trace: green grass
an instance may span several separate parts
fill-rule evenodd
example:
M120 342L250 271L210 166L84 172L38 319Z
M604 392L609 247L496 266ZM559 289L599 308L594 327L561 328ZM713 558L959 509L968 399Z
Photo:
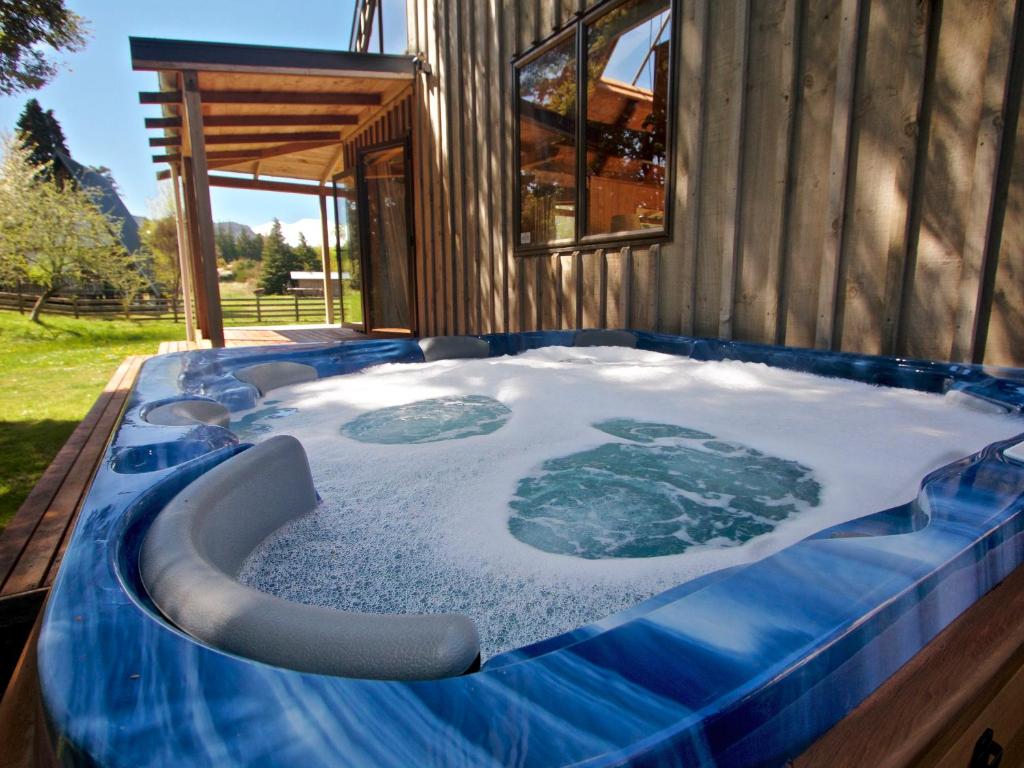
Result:
M292 312L295 300L293 295L263 295L260 299L262 309L274 311L274 316L269 319L265 317L259 323L256 317L254 283L248 282L220 282L219 287L221 299L248 299L252 301L243 308L231 301L224 303L223 308L225 315L224 326L288 325L297 323ZM318 324L324 322L322 298L305 296L300 298L300 316L299 323L313 323ZM343 300L345 312L344 316L347 322L362 322L361 292L346 289ZM336 314L341 311L341 301L335 298L335 308Z
M162 321L106 321L42 316L43 325L33 324L17 313L0 310L0 487L0 530L5 526L77 424L84 416L122 360L131 354L155 354L160 341L184 338L184 325Z

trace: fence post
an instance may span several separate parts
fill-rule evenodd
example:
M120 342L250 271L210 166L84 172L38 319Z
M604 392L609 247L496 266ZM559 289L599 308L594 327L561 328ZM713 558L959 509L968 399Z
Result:
M19 280L17 283L17 290L18 308L19 314L24 314L23 301L22 286Z
M298 293L293 294L294 301L295 315L295 320L297 324L300 320L299 299Z
M72 301L74 316L77 320L79 318L78 295L74 294L72 297Z
M176 294L171 297L170 301L172 309L173 321L175 324L179 322L178 311L178 298Z

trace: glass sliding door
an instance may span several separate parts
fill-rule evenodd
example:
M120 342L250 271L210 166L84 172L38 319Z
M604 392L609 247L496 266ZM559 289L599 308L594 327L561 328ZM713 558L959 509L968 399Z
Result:
M362 264L362 290L364 294L364 330L402 334L416 334L413 278L410 197L411 193L409 151L408 142L367 149L359 154L358 175Z
M353 173L334 177L335 252L338 265L340 291L340 316L343 326L364 330L364 312L361 274L362 268L360 249L360 231L355 178Z

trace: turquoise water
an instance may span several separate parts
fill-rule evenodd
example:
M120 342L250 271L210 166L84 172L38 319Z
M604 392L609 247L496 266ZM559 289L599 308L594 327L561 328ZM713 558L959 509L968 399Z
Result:
M243 441L271 431L274 427L268 421L282 419L298 411L294 408L284 407L277 407L279 400L268 400L263 403L265 407L251 412L231 422L231 428Z
M810 469L796 462L773 457L741 444L718 440L708 433L673 425L614 419L596 423L595 428L630 442L609 443L565 457L545 461L539 473L519 481L508 525L512 534L525 543L545 551L591 559L649 557L679 554L696 545L735 546L770 531L786 518L819 504L821 488Z
M506 423L511 414L510 410L500 402L489 397L478 395L433 398L367 412L343 425L341 431L345 436L364 443L393 444L416 444L458 439L493 433Z

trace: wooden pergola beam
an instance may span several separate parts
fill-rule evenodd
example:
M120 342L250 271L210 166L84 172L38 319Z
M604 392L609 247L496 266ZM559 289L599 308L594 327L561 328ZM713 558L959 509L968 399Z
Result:
M252 133L220 134L206 135L202 138L207 145L238 144L259 144L289 142L301 142L340 141L340 133L335 131L309 131L307 132ZM149 138L150 147L173 146L180 146L182 142L182 136Z
M197 74L193 71L182 72L182 82L186 123L192 150L192 179L195 191L196 207L196 230L199 249L202 256L202 275L198 281L207 297L208 335L213 347L224 347L223 319L220 301L212 211L211 207L206 148L203 141L203 130L202 99Z
M253 149L251 150L224 150L205 153L208 160L231 160L238 161L259 159L260 155L258 150ZM170 153L162 155L152 155L153 162L164 162L173 163L180 162L182 158L182 153Z
M381 93L345 92L306 92L286 91L282 92L262 91L198 91L201 102L209 104L264 104L354 106L379 106L382 102ZM167 91L139 92L140 104L181 104L183 95L181 90L169 90Z
M156 129L179 128L182 126L182 117L160 117L158 118L145 118L144 122L147 129Z
M207 127L275 127L298 126L343 126L358 125L359 119L358 115L340 114L299 114L293 115L286 114L282 115L220 115L204 116L204 122Z
M182 200L180 181L176 166L172 166L173 194L175 213L175 220L179 262L179 280L183 300L187 341L192 342L196 341L195 328L195 321L193 313L193 301L194 285L191 274L191 258L189 254ZM172 300L177 301L176 295Z
M357 115L341 114L312 114L286 115L204 115L204 124L207 127L281 127L326 126L343 126L358 125L359 119ZM182 117L161 117L159 118L145 118L145 127L149 129L167 129L182 128Z
M193 179L193 164L191 158L185 158L181 165L184 199L186 239L188 244L188 255L190 262L190 273L197 314L196 322L203 337L209 339L209 327L206 290L200 290L200 282L203 274L202 259L198 244L196 202L195 186Z
M290 75L412 80L415 70L414 58L410 55L369 54L350 51L338 51L270 46L233 44L131 37L129 40L133 70L186 71L248 73L259 75L276 74Z
M302 194L320 196L324 190L318 185L276 181L262 179L256 180L249 178L210 174L209 179L210 187L217 187L263 191Z
M328 141L308 142L293 142L263 149L241 150L224 150L205 153L208 160L213 161L209 167L213 168L280 156L308 150L337 145L338 139ZM179 152L152 156L153 162L158 163L166 162L171 163L180 162L183 155Z

